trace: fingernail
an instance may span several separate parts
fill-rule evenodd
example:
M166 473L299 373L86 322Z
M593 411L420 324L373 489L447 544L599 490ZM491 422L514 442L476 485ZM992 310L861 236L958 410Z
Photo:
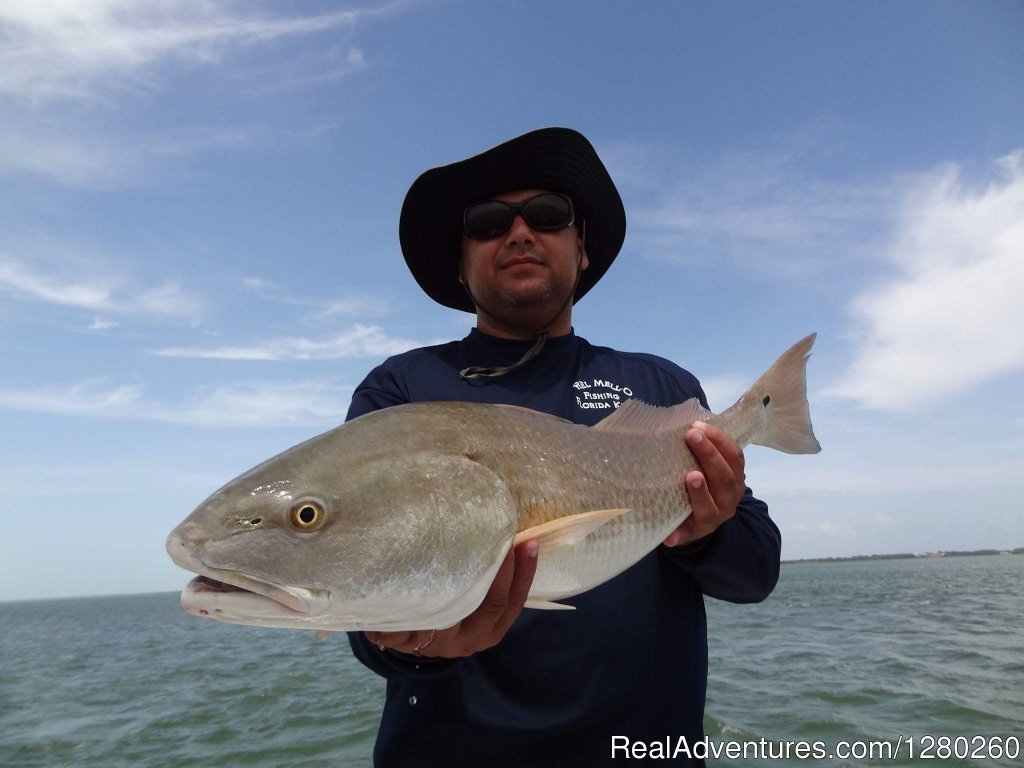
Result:
M703 478L699 477L690 480L689 483L692 488L697 489L701 487L703 483Z
M703 433L696 429L692 429L688 436L693 443L700 443L703 439Z
M700 421L695 421L692 425L693 428L698 430L702 432L708 427L707 423Z
M539 549L539 543L535 541L531 541L526 545L527 553L528 557L532 559L536 559L538 555Z

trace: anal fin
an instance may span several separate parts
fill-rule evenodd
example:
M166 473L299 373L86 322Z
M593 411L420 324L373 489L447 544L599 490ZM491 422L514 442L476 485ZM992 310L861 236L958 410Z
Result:
M539 599L528 599L523 607L528 608L544 610L575 610L575 606Z

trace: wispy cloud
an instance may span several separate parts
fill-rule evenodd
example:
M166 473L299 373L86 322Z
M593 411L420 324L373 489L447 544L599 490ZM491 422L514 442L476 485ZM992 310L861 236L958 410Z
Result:
M169 282L152 288L140 288L121 278L77 279L61 274L62 270L54 266L46 267L29 266L21 261L0 253L0 296L5 295L18 299L112 314L197 319L203 308L200 300L186 293L177 285Z
M240 125L237 114L220 123L206 104L223 102L218 93L229 93L231 102L246 96L255 104L273 94L298 92L329 85L369 68L372 58L350 41L361 24L390 15L408 5L400 2L307 15L275 13L251 4L201 0L184 4L168 0L13 0L0 5L0 115L0 174L36 177L66 185L105 189L144 184L172 164L167 160L213 151L293 141L296 134L306 143L325 129L306 120L301 128ZM201 108L172 107L180 120L155 124L148 117L161 109L165 100L180 95L180 79L198 71L209 74L201 82L211 93ZM310 41L299 49L279 43L301 37ZM188 127L189 115L202 122Z
M852 311L858 325L856 356L851 366L829 393L851 398L870 408L908 410L932 404L994 378L1024 369L1024 192L1024 150L1018 150L996 162L996 178L981 189L965 184L960 167L945 166L909 192L902 208L899 231L889 255L895 274L853 300Z
M302 308L309 317L318 320L328 319L344 315L349 316L373 317L386 314L388 310L388 300L379 296L353 295L331 298L323 298L307 295L297 296L291 291L265 278L249 276L242 278L242 286L264 300L279 304Z
M181 403L171 404L146 398L142 387L132 385L112 386L100 380L91 380L64 387L46 387L32 390L0 389L0 409L110 419L159 421L205 427L327 426L342 422L349 406L352 388L328 381L306 380L269 383L247 383L194 390Z
M853 451L843 451L841 457L793 466L792 457L784 457L780 460L769 456L767 450L749 454L751 484L759 495L773 499L821 499L841 497L855 498L871 490L895 494L907 494L964 489L966 476L972 483L987 488L1019 488L1022 483L1018 480L1021 457L1019 452L1007 452L1002 455L996 450L980 445L974 454L965 453L958 460L955 471L950 471L950 462L917 445L916 450L922 456L903 462L896 451L889 451L883 440L874 443L856 445L863 455L858 455ZM910 455L916 446L907 445L902 455ZM877 457L891 455L889 460L879 461ZM834 450L826 443L825 451Z
M749 273L760 279L840 279L855 269L859 285L874 283L852 300L854 357L852 365L825 394L855 399L866 407L904 410L923 407L1024 368L1024 300L1024 149L997 160L991 182L980 186L967 182L963 168L950 164L933 172L823 181L820 169L830 158L821 135L826 126L750 149L732 150L710 160L686 157L682 148L665 145L621 144L607 147L608 165L639 202L631 208L631 242L647 256L692 267L728 259L736 274Z
M99 331L108 330L117 327L119 323L110 319L99 317L95 317L92 323L88 326L86 326L85 330L94 331Z
M720 374L720 375L701 376L701 384L712 410L719 412L732 405L746 390L752 382L744 379L738 375Z
M233 360L271 361L294 360L323 360L362 357L378 357L396 354L423 345L420 341L390 336L380 327L357 324L350 330L317 339L301 337L278 337L246 346L229 345L214 348L176 347L154 350L153 354L170 357Z
M35 101L71 98L91 98L114 90L147 88L152 82L154 67L163 62L201 65L218 62L235 51L290 37L351 28L362 20L392 11L399 3L373 8L342 10L308 16L276 16L239 4L204 2L183 4L169 0L95 0L86 3L75 0L17 0L0 5L0 30L6 42L0 52L0 92ZM361 50L345 59L349 70L366 65Z
M870 250L884 232L884 223L899 190L892 182L848 180L823 181L819 168L829 154L824 137L831 130L826 126L812 126L803 132L745 149L735 148L713 158L692 157L679 147L655 144L621 143L601 147L613 175L634 200L630 205L630 242L647 256L690 266L725 257L762 278L789 278L820 274L841 259Z
M142 398L142 389L131 385L108 387L102 381L90 380L65 387L46 387L29 390L14 390L0 388L0 408L11 410L49 413L67 415L86 415L102 417L118 417L138 411Z
M249 68L247 73L253 77L245 88L255 94L276 94L331 85L366 69L371 65L362 49L356 47L332 46L324 50L316 50L303 54L285 62L276 62L260 67Z
M218 387L210 392L194 395L181 410L158 411L159 419L202 426L233 426L246 427L312 425L329 425L342 422L351 400L352 388L322 381L302 380L269 384L246 384Z
M0 174L19 174L39 177L68 186L82 186L105 189L145 184L150 169L160 161L213 151L244 148L267 138L267 134L244 128L207 128L188 131L138 132L125 135L122 131L78 125L72 134L63 122L33 117L0 125Z

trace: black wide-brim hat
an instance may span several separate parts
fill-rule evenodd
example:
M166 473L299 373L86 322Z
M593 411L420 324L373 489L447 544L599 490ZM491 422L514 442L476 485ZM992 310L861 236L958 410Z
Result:
M467 206L492 196L518 190L535 189L567 194L574 202L577 225L585 221L585 249L590 265L583 272L574 295L574 304L596 284L616 258L624 240L626 224L624 207L615 185L592 145L581 133L570 129L554 127L532 131L465 160L426 171L413 183L406 196L400 216L399 235L403 255L418 284L434 301L451 308L475 313L475 308L458 277L463 212Z

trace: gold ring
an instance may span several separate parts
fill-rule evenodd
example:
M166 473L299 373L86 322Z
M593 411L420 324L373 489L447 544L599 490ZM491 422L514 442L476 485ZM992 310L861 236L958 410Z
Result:
M436 637L436 629L430 631L430 635L428 639L425 643L418 644L413 650L413 654L421 655L420 652L429 646L433 642ZM417 640L418 638L418 632L417 634Z

